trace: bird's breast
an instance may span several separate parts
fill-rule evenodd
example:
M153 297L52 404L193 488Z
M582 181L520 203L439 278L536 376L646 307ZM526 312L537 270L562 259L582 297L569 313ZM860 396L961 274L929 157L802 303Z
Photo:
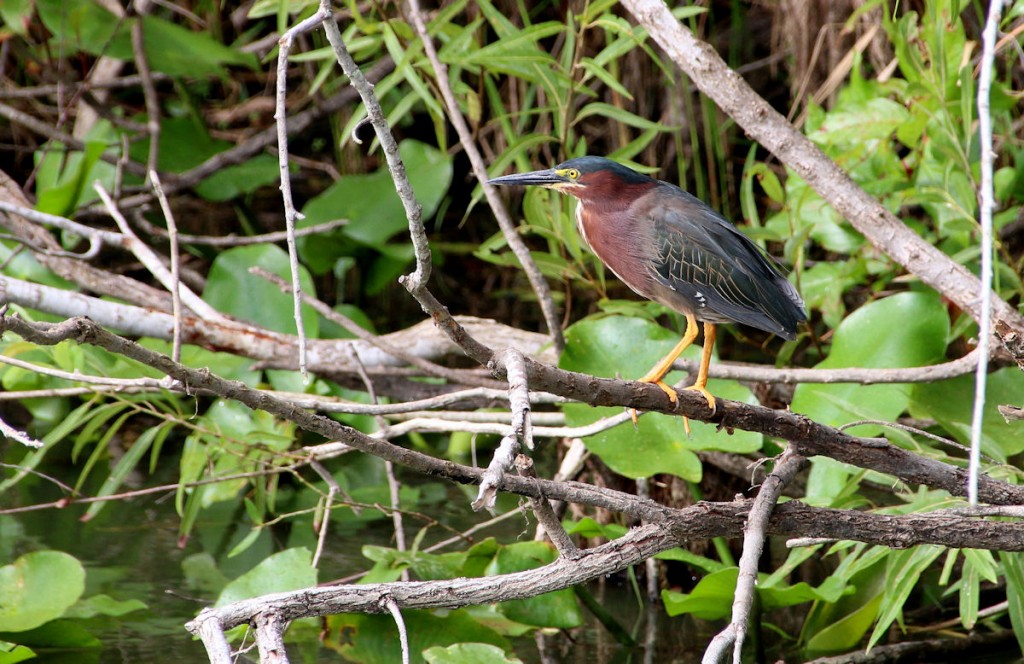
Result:
M581 201L576 208L577 227L582 238L594 254L622 281L633 290L644 297L651 298L651 279L647 266L645 254L649 240L639 227L637 219L626 210L602 210Z

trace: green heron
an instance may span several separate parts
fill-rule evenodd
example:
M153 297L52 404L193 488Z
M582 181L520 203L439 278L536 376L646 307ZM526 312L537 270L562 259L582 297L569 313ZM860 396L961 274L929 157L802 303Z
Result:
M715 399L706 388L717 323L738 322L793 340L798 323L807 319L802 300L793 285L780 273L771 257L710 207L675 185L651 178L606 158L588 156L569 160L550 169L498 177L488 182L498 185L539 185L577 197L576 220L580 235L604 264L636 293L674 309L686 316L687 326L681 341L639 381L658 385L675 404L678 393L662 380L680 354L693 342L698 333L698 320L703 321L704 344L696 382L688 388L704 395L712 412L716 409Z

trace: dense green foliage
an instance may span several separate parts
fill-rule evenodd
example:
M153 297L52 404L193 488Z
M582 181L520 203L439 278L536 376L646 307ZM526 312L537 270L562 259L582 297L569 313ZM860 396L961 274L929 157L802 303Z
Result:
M459 103L495 173L535 168L599 152L685 187L714 204L787 264L808 306L811 322L792 343L731 329L721 345L727 359L822 368L923 366L962 356L977 333L976 324L872 246L800 179L746 140L677 74L612 0L539 4L457 0L430 14L429 26ZM218 603L327 581L311 562L328 489L314 472L295 469L303 445L322 443L288 423L228 400L150 391L29 398L5 412L45 444L36 451L10 441L4 449L0 499L10 508L69 496L35 472L57 477L83 496L112 496L172 473L184 588ZM896 66L883 76L862 51L853 51L849 74L827 107L809 103L804 130L844 170L927 240L974 272L979 268L976 58L980 6L937 0L912 7L866 2L849 23L878 10L881 42L892 51ZM249 47L313 12L315 1L258 0L233 25L216 2L193 4L203 23L163 9L118 19L93 0L0 2L9 83L14 89L77 76L102 56L132 64L131 26L141 20L149 66L160 78L159 170L169 182L273 124L269 113L245 105L271 95L276 51ZM960 629L1014 629L1024 648L1024 556L921 545L904 551L846 541L772 553L772 572L763 574L757 588L764 637L779 656L812 657L898 640L915 610L925 625L958 614ZM455 312L494 317L523 328L539 328L533 297L503 234L492 224L449 127L431 65L399 6L346 2L339 22L352 55L366 68L387 59L394 65L375 84L434 242L437 290ZM406 219L386 165L362 125L366 111L353 102L293 140L293 151L309 161L291 166L305 226L345 218L347 225L298 241L303 287L370 331L399 331L422 318L395 280L413 264ZM383 461L350 454L328 465L343 497L330 512L332 546L363 555L364 581L474 577L537 568L556 556L548 544L516 540L517 531L432 551L429 546L463 528L470 498L434 480L404 476L398 504L415 539L405 552L368 533L390 526L391 499ZM560 367L600 376L638 377L676 341L680 320L659 305L635 301L582 245L567 198L538 188L523 194L520 229L569 322ZM0 543L0 639L11 646L0 663L18 661L39 645L98 647L85 620L145 609L137 596L98 593L79 561L29 540ZM792 410L828 425L870 420L852 430L960 466L965 452L934 437L968 443L973 382L965 376L935 383L873 385L801 384L792 396ZM142 191L144 180L100 159L103 154L144 163L150 147L142 94L137 86L116 90L78 149L55 137L37 137L27 156L5 156L5 169L30 191L39 210L107 225L86 212L98 200L91 183ZM743 430L727 434L698 421L687 438L678 419L652 414L584 439L598 459L586 471L606 483L655 477L698 498L715 489L726 498L749 487L703 466L700 452L773 456L779 443ZM512 658L514 639L537 628L575 629L587 620L587 606L569 589L535 598L443 613L405 612L414 654L429 662L495 661L495 647ZM184 242L203 299L222 312L283 334L294 332L291 297L249 271L254 265L286 277L289 260L283 242L227 248ZM1011 49L999 55L991 112L997 140L996 200L996 294L1015 305L1024 297L1022 242L1008 231L1024 214L1024 141L1019 134L1021 69ZM181 211L204 209L196 218L178 219L185 233L251 235L280 227L277 156L263 150L246 161L221 168L174 197ZM805 481L803 501L820 506L905 513L962 505L945 492L906 486L889 477L818 457ZM713 551L678 549L658 556L671 576L697 579L663 590L667 613L718 622L729 615L737 573L729 543L716 542ZM358 662L396 662L398 645L387 616L346 615L295 625L289 634L312 662L319 646ZM322 375L305 384L298 372L264 368L246 357L185 345L181 362L251 386L370 402L360 383ZM62 371L121 378L162 377L152 369L87 345L36 346L7 334L0 343L3 355ZM289 73L290 116L345 89L332 52L318 31L296 50ZM985 419L986 473L1019 484L1024 423L1007 423L993 410ZM461 462L492 449L495 436L416 432L397 442ZM76 289L11 239L2 239L3 275L60 288ZM708 38L745 27L737 13L714 4L676 9L677 18ZM13 366L1 367L4 391L53 390L78 383ZM626 526L602 514L566 518L569 532L582 539L613 539ZM1021 399L1024 373L1008 366L990 374L989 395L999 403ZM305 307L305 333L323 339L350 337L349 330ZM585 425L616 411L568 403L559 408L569 426ZM723 398L757 403L761 393L735 381L711 381L710 390ZM77 509L84 520L111 518L119 503L97 502ZM334 414L341 422L369 433L381 425L368 415ZM882 425L910 417L932 437ZM58 236L67 249L84 250L82 240L65 231ZM110 269L135 273L129 257L115 256ZM1020 23L1024 1L1007 11L1006 24ZM51 313L17 308L26 318L57 320ZM170 353L168 340L145 338L143 345ZM0 529L18 530L12 515L0 515ZM782 71L765 94L790 84ZM750 53L730 45L733 66ZM501 512L517 511L513 499L501 498Z

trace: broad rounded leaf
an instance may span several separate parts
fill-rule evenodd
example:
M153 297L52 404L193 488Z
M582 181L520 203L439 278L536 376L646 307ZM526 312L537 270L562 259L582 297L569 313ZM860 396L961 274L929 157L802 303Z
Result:
M982 452L1003 462L1008 458L1024 451L1024 421L1007 421L998 411L997 406L1004 403L1020 404L1024 394L1024 373L1014 367L1009 367L987 375L987 399L983 416L982 439ZM969 444L974 394L974 374L932 383L924 383L914 386L910 408L911 415L935 420L947 431L963 444Z
M588 449L596 453L616 472L632 478L648 477L658 473L670 473L690 481L700 481L701 465L693 450L717 449L740 453L755 451L762 446L761 435L737 430L732 436L712 425L691 421L692 435L687 437L681 418L652 413L640 418L636 429L630 421L584 439ZM567 346L560 360L560 368L603 377L636 378L643 375L679 341L678 335L645 319L621 316L585 319L566 331ZM570 426L581 426L623 411L615 408L596 408L579 404L567 404L564 408ZM714 395L727 399L752 402L754 398L747 389L734 381L711 380L707 386ZM700 346L694 346L682 356L691 359L699 358ZM670 372L665 380L670 384L683 378L681 372Z
M290 282L290 272L287 253L276 245L262 244L230 249L219 254L212 264L203 298L218 310L282 333L295 333L292 295L284 293L278 286L249 272L250 267L258 266ZM303 321L306 334L310 337L317 337L319 328L317 315L310 307L303 305ZM316 293L311 277L305 269L300 265L300 284L305 293Z
M328 617L325 646L340 653L345 661L358 662L362 664L389 664L402 661L401 645L395 622L389 615L340 614ZM409 649L415 659L418 654L432 647L444 647L462 643L489 643L504 651L510 648L507 639L497 632L479 621L466 609L449 611L442 615L420 610L403 610L402 614L409 639Z
M347 225L331 233L298 239L299 252L305 264L318 274L332 269L340 257L350 254L354 243L383 251L389 238L409 228L404 208L396 192L394 182L386 166L372 173L346 176L307 203L302 211L305 218L298 227L304 227L339 219L348 219ZM452 159L444 152L421 142L407 140L400 143L400 153L411 185L424 218L430 218L448 191L453 172Z
M317 580L316 569L311 566L312 555L305 547L285 550L272 555L252 569L228 584L221 593L215 606L223 606L239 600L252 598L267 594L301 589L314 586Z
M846 318L836 330L830 354L816 368L869 367L876 368L915 367L943 360L949 329L949 317L944 307L935 294L907 292L865 305ZM824 424L837 425L861 419L893 420L905 410L909 402L910 386L900 384L869 385L843 384L801 384L796 389L792 405L793 410ZM870 431L859 427L854 433L867 436L874 435L877 429Z
M422 651L423 657L428 664L522 664L522 660L514 657L509 658L502 649L490 644L476 643L461 643L444 648L437 646Z
M584 619L573 591L568 588L525 599L502 602L499 606L501 613L510 619L520 623L539 627L572 628L581 625ZM488 575L506 574L534 569L553 562L557 556L555 552L547 543L531 541L511 544L500 548L487 570Z
M14 563L0 568L0 632L20 632L38 627L63 615L66 610L78 600L84 590L85 572L80 562L71 555L58 551L38 551L20 556Z

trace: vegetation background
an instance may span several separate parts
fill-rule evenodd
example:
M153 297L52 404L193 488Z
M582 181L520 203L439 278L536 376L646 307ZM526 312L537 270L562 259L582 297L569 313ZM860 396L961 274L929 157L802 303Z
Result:
M303 290L327 305L301 308L314 379L297 372L292 298L253 267L289 276L281 198L274 98L279 37L318 8L313 0L131 4L85 0L5 0L0 6L0 132L5 236L0 240L4 301L24 319L45 324L83 314L189 366L272 393L374 437L435 458L482 468L510 428L505 386L442 339L398 279L415 267L409 222L362 106L319 29L298 35L286 68L290 187L301 218L296 246ZM361 583L482 577L540 568L558 557L516 495L500 494L493 515L470 511L476 490L359 452L319 458L323 437L215 392L183 393L153 367L89 343L37 344L8 331L0 343L0 418L31 441L5 429L0 502L0 660L156 662L203 656L181 625L204 606L342 579ZM787 265L807 304L811 322L792 343L735 327L720 336L718 351L725 360L763 365L761 379L711 381L712 392L726 399L793 411L861 437L879 436L923 459L964 467L974 389L966 357L979 334L974 320L873 246L803 181L756 144L692 86L618 3L460 0L426 8L427 25L474 143L494 175L549 166L584 153L605 155L680 185L718 209ZM929 243L975 273L979 262L977 69L985 3L779 0L673 6L673 13L869 192ZM407 4L350 1L333 8L348 50L372 82L401 153L431 244L434 294L493 349L511 344L560 368L608 378L639 376L676 341L683 321L660 305L638 301L580 244L569 200L544 190L510 194L516 231L548 287L557 318L550 319L478 182ZM787 549L784 538L770 539L762 557L748 655L797 661L915 641L923 654L957 647L1018 653L1024 642L1024 559L1015 530L1000 551L928 544L900 549L838 537ZM696 538L614 576L529 599L450 610L403 610L413 657L432 661L695 661L732 610L740 539ZM778 456L785 444L762 433L694 421L693 436L684 436L678 417L656 414L584 435L622 413L541 394L533 405L536 474L646 496L674 509L753 493L751 463ZM1021 119L1023 1L1004 10L991 98L996 156L995 293L1019 310L1024 288L1024 144ZM819 456L786 489L806 505L886 516L963 507L950 491ZM286 635L295 660L389 662L400 656L395 624L386 616L344 613L295 621ZM999 414L996 405L1021 406L1024 374L1004 351L991 357L983 449L989 476L1019 485L1024 426ZM957 366L941 380L864 385L782 381L774 367L901 369ZM639 518L586 504L569 504L560 519L583 548L620 538ZM170 266L191 293L180 350L166 324L138 331L174 309L153 258ZM168 243L168 216L154 194L148 170L158 171L172 211L180 254ZM384 341L411 355L372 362L370 351ZM82 224L73 226L11 213L19 205ZM128 218L116 225L94 181ZM244 322L216 336L222 317Z

